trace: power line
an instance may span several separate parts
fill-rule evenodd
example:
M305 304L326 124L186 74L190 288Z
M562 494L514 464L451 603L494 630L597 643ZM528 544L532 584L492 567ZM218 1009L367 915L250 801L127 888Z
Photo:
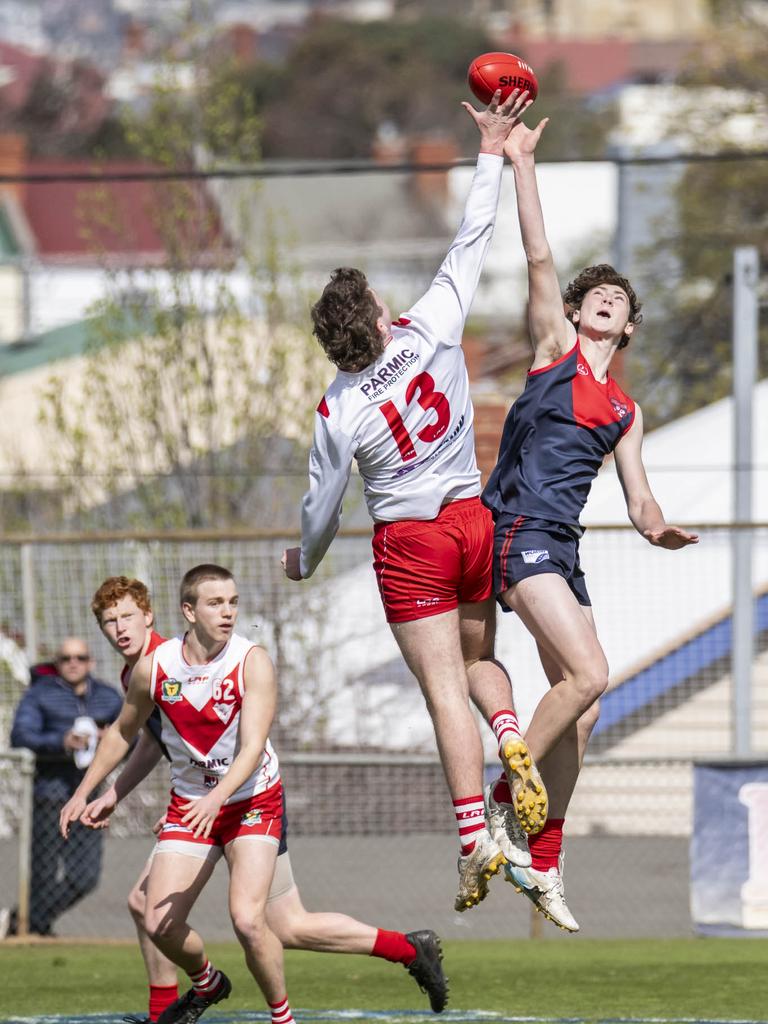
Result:
M43 184L66 183L97 184L109 182L196 181L215 179L259 179L337 175L446 172L459 167L475 167L476 158L462 158L454 161L429 163L407 162L392 164L382 164L369 160L327 161L276 164L234 168L149 170L89 172L82 171L51 173L0 174L0 184ZM618 155L582 157L574 159L569 157L554 158L541 162L552 164L575 163L611 163L621 166L643 166L694 163L714 163L764 161L768 159L768 150L742 151L738 149L709 154L699 153L646 156L622 156Z

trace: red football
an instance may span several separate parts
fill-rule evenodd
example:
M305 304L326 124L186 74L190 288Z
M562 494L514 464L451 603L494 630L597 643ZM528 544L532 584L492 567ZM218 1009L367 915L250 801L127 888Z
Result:
M530 99L535 100L538 92L538 82L534 71L528 64L516 55L500 52L490 52L476 57L471 63L468 70L468 83L475 96L484 104L488 104L497 88L501 88L501 100L505 100L515 88L529 91Z

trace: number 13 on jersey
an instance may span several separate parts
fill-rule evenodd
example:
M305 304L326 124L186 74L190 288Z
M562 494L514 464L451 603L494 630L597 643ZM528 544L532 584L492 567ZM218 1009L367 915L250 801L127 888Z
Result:
M450 406L445 394L435 390L435 381L429 373L423 372L413 378L406 389L405 398L409 405L415 396L418 404L425 410L433 410L436 414L436 419L426 425L416 433L416 437L427 443L431 443L442 437L447 431L450 420ZM380 410L386 419L403 461L406 462L416 458L417 454L411 437L395 404L391 400L380 405Z

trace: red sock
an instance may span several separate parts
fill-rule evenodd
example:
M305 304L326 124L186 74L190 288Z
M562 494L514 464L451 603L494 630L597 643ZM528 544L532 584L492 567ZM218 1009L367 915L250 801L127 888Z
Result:
M295 1024L286 995L286 997L275 1003L268 1003L271 1011L271 1016L272 1024Z
M494 714L489 723L496 737L500 751L507 740L521 737L517 716L514 710L504 709Z
M475 844L476 834L485 828L485 810L483 796L479 795L459 799L453 801L454 810L459 832L461 847L461 855L465 856L473 851Z
M416 958L417 952L415 948L407 939L403 933L378 929L375 942L370 956L382 958L395 963L401 963L407 966Z
M548 818L542 830L538 833L529 837L529 845L532 861L531 867L538 871L546 871L553 867L559 869L559 857L562 847L564 818Z
M513 804L514 802L506 775L502 774L494 784L492 792L494 799L498 802Z
M178 999L178 985L165 986L149 985L149 1017L150 1021L155 1022L164 1009L165 1009Z

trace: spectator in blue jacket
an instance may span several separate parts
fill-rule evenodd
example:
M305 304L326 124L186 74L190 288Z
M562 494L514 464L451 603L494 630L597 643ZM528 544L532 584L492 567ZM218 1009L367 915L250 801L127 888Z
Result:
M118 690L91 676L93 664L87 643L79 638L70 636L61 643L55 661L55 674L41 676L24 694L16 710L11 735L11 746L28 748L36 754L30 900L30 932L49 936L56 918L96 887L101 871L102 832L78 825L73 828L67 842L59 835L58 818L62 805L68 801L83 778L95 741L103 729L117 718L122 705L122 697ZM16 929L13 913L9 924L11 933Z

